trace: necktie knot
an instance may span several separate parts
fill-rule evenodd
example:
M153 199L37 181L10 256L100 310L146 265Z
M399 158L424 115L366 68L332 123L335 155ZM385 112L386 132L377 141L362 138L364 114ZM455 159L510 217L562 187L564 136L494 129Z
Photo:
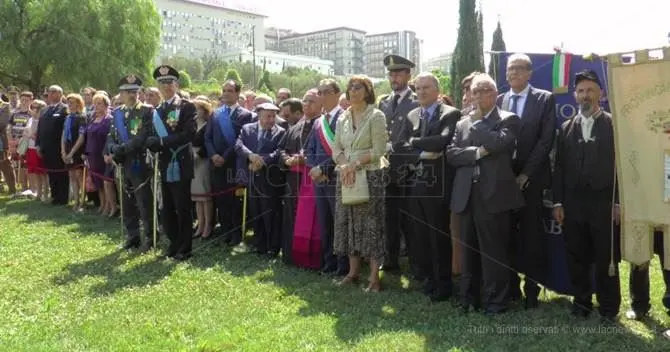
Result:
M400 98L400 94L395 94L393 99L392 106L393 110L395 110L396 109Z
M428 110L426 110L424 109L421 114L421 117L426 120L428 120L430 118L430 114L429 114Z

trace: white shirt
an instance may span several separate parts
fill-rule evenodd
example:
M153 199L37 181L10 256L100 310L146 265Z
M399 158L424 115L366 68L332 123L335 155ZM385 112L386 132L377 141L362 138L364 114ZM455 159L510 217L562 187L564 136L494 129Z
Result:
M517 111L510 111L519 116L520 118L523 114L529 91L531 85L527 85L521 92L517 93L513 92L513 90L509 90L510 97L509 108L511 109L512 108L513 100L512 96L518 96L517 101L516 107Z
M400 92L394 92L394 95L398 94L400 96L398 100L398 104L400 104L410 93L411 95L411 89L408 87L406 87L405 90L404 90Z
M173 97L167 100L166 101L166 105L172 105L172 104L177 97L176 93Z
M332 124L332 118L336 116L339 110L340 111L341 109L338 104L335 108L334 108L329 112L328 113L328 118L329 124Z
M592 135L592 130L594 122L594 116L598 115L599 110L590 116L588 117L583 116L581 113L578 115L582 117L581 122L582 136L584 141L586 142L595 141L595 139Z

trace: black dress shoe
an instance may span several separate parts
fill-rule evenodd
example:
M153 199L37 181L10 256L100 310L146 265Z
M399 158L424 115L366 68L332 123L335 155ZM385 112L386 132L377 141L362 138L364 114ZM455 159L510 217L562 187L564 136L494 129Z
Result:
M435 290L429 297L431 302L435 303L448 301L451 297L451 292L446 292L442 290Z
M571 310L571 314L576 317L583 318L588 318L591 313L591 309L587 307L583 307L577 304L573 304Z
M342 277L347 275L349 271L341 268L337 268L333 273L334 276L338 277Z
M149 242L145 242L147 243L142 244L140 248L140 252L142 253L146 253L150 251L153 247L153 243Z
M333 275L337 270L337 268L333 266L325 266L318 272L322 275Z
M526 310L538 308L539 304L538 298L533 296L529 296L531 297L526 297L524 301L524 309L526 309Z
M626 319L631 320L641 320L649 313L645 312L639 312L632 309L630 310L628 310L625 314Z
M130 241L125 241L120 247L121 249L128 250L141 247L140 246L140 241L134 240L128 240Z
M172 258L176 261L185 261L191 258L192 254L190 253L178 253Z
M388 273L396 273L400 272L400 268L399 264L395 263L387 263L389 264L384 264L380 265L379 270Z
M617 316L601 316L599 321L601 325L608 326L616 325L617 322L616 317Z
M425 295L430 296L434 295L436 291L436 286L434 281L432 280L425 280L423 283L422 291Z

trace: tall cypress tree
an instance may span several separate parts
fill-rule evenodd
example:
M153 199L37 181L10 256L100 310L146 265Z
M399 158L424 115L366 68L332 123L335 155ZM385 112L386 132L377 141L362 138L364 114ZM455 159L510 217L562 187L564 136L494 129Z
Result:
M500 19L498 19L497 27L493 34L491 49L491 59L489 64L488 73L496 80L498 79L499 63L500 54L498 52L506 52L506 45L504 41L503 36Z
M460 106L462 98L461 86L460 81L465 77L474 71L482 72L484 70L483 57L483 50L478 17L481 18L481 14L477 15L476 10L476 0L460 0L459 11L459 26L457 44L454 52L451 76L454 83L453 96L455 103Z
M483 18L483 12L481 8L481 2L477 14L478 35L479 51L482 55L480 57L480 62L481 72L484 72L485 64L483 52L484 52L484 41Z

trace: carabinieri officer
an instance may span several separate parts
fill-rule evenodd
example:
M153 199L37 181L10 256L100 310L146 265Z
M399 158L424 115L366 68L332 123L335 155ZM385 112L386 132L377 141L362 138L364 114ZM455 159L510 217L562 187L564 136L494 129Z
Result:
M138 92L142 85L141 78L131 74L122 78L119 83L119 90L123 105L113 111L113 122L108 136L107 145L108 150L119 167L122 174L122 190L121 194L123 207L122 221L126 230L126 240L122 247L128 249L140 247L142 252L148 252L153 246L153 203L153 196L151 186L152 169L146 162L145 140L151 131L152 117L155 109L151 106L144 104L138 100ZM142 245L140 234L140 217L142 221L145 241Z
M171 243L165 256L178 260L186 260L191 256L192 242L192 205L190 189L193 176L193 156L191 143L195 135L196 127L195 119L197 112L194 104L178 95L178 85L179 73L172 67L164 65L155 69L153 76L159 84L161 93L164 99L163 103L157 107L157 112L153 117L151 134L146 141L146 148L155 153L160 153L159 162L159 168L161 175L161 190L163 197L163 206L161 216L163 227Z

